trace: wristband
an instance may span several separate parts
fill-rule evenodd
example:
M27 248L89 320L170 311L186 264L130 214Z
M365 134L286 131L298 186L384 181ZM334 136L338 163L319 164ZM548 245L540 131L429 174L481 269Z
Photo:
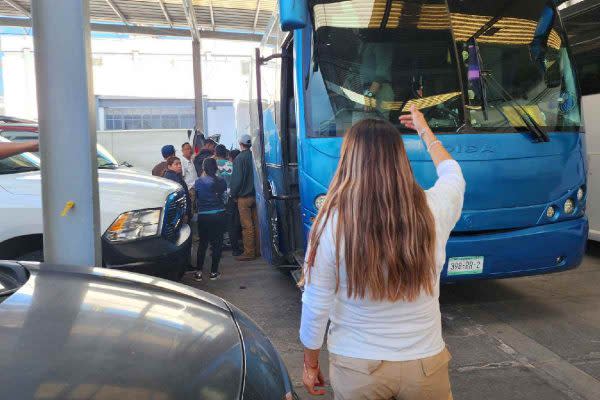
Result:
M427 151L430 152L430 150L433 146L437 144L441 144L440 140L436 140L438 139L435 140L428 145L427 146Z

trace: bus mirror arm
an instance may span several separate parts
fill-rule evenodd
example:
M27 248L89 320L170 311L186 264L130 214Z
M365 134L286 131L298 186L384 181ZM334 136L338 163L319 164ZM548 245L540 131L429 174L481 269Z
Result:
M284 59L288 59L290 57L286 55L284 55L281 53L276 53L266 57L260 57L259 61L261 65L263 65L272 60L278 58Z

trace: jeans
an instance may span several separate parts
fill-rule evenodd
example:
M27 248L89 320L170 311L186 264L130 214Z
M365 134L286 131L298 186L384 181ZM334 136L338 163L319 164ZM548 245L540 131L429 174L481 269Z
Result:
M202 272L207 249L210 243L212 261L211 268L211 272L215 273L218 272L219 264L221 257L223 242L223 235L227 222L225 211L215 214L198 214L198 219L197 221L199 240L197 252L197 270Z
M256 201L254 196L250 196L248 197L240 197L237 202L242 228L244 256L255 257L260 255L257 214L256 207Z

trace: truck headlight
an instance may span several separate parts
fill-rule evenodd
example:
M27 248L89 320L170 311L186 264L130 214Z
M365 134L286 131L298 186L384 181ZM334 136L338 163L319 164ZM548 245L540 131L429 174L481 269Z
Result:
M159 229L160 219L162 208L137 210L123 213L116 219L106 231L105 236L108 240L113 242L134 240L158 235Z

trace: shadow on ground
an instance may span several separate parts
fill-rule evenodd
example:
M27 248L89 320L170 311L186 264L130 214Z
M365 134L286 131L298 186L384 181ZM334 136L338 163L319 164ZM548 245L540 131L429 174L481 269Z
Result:
M443 286L441 292L442 320L445 340L453 356L451 364L451 377L455 399L491 400L520 399L597 399L600 392L600 326L600 245L592 243L581 267L564 273L495 281L479 281ZM269 266L262 260L243 263L236 262L227 251L220 267L223 274L220 280L196 282L185 276L184 283L223 297L249 314L266 333L280 352L301 398L308 399L301 385L302 361L302 348L298 338L301 295L288 273ZM323 351L321 362L327 374L327 353ZM329 394L322 399L332 399Z

